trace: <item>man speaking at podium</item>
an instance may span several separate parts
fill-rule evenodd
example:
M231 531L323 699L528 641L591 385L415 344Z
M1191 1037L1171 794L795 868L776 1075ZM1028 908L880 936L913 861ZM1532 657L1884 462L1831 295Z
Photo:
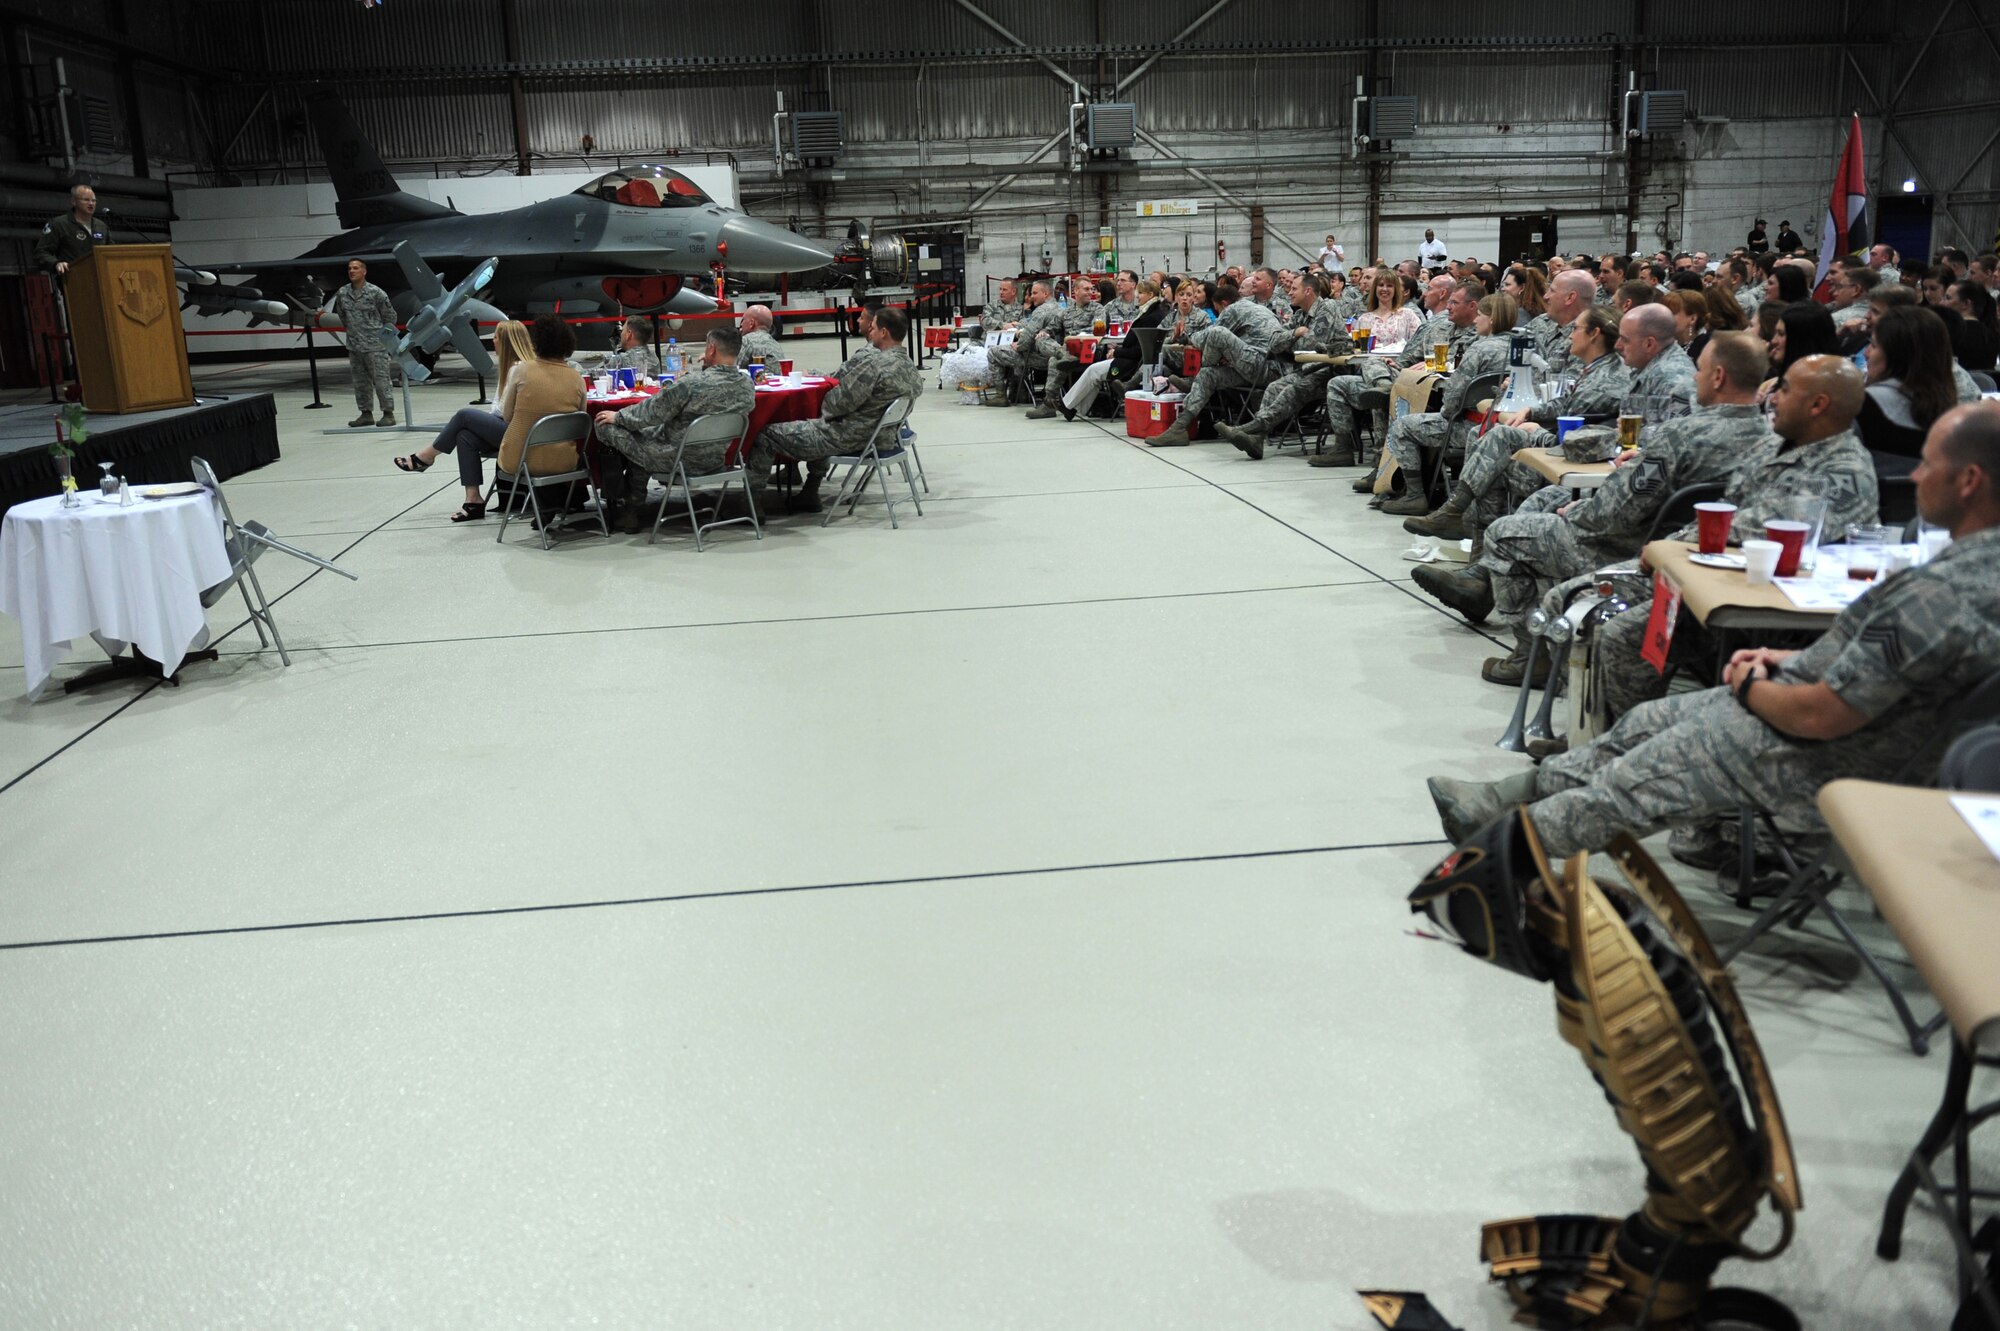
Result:
M97 201L93 188L82 184L71 187L71 211L54 218L45 225L34 249L34 257L38 266L59 278L65 277L71 264L89 255L96 245L107 243L107 236L95 221Z

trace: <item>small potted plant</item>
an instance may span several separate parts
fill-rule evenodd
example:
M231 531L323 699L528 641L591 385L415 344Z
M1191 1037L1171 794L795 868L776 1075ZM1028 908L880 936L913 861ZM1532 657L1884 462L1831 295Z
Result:
M61 482L64 507L78 507L81 501L76 496L77 485L74 475L74 460L76 448L85 442L88 436L86 409L79 403L68 403L55 412L57 421L56 437L49 450Z

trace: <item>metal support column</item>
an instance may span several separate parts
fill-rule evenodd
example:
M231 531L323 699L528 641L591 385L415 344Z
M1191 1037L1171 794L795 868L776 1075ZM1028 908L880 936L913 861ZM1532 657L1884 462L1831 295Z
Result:
M526 108L524 79L521 73L522 51L518 13L518 0L500 0L505 58L509 67L509 94L517 164L516 175L527 176L532 174L531 141Z

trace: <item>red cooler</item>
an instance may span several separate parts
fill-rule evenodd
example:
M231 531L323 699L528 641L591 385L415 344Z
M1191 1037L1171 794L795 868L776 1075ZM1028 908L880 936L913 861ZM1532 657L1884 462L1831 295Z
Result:
M1182 396L1177 393L1156 394L1144 392L1128 392L1124 399L1128 437L1140 439L1151 438L1164 433L1176 420Z

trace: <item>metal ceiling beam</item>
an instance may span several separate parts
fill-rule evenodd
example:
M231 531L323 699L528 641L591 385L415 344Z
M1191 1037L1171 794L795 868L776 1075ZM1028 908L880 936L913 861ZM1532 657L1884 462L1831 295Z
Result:
M1025 40L1017 36L969 0L953 0L960 7L1004 38L1019 50L1029 54L1057 78L1075 90L1077 84L1076 77L1045 56L1034 52Z
M1876 114L1881 118L1885 138L1896 144L1907 160L1922 178L1934 181L1942 177L1931 171L1896 130L1893 120L1859 64L1850 51L1844 54L1863 90L1876 107ZM1948 195L1937 195L1935 213L1949 223L1967 245L1976 247L1978 243L1972 240L1950 209ZM1886 170L1886 159L1882 169ZM1878 198L1881 191L1878 185Z
M243 72L198 64L161 53L156 47L101 28L79 26L33 13L9 11L9 19L27 31L51 35L75 43L87 51L98 54L113 54L177 73L217 81L240 81Z
M1214 4L1168 41L1165 46L1144 59L1142 63L1117 83L1116 91L1121 94L1151 71L1155 64L1221 12L1232 4L1234 0L1217 0Z
M1190 176L1206 185L1225 201L1247 213L1252 205L1220 184L1214 178L1171 150L1154 135L1143 129L1137 129L1137 136L1165 158L1171 167L1185 171ZM1272 225L1266 220L1265 233L1276 237L1298 254L1302 261L1310 261L1317 252L1302 245L1294 238Z
M1884 107L1884 115L1891 114L1900 103L1904 92L1934 43L1945 21L1956 6L1958 0L1945 0L1929 33L1912 59L1909 67L1896 87Z
M1019 178L1018 174L1006 176L985 191L968 206L967 212L977 212L986 207L994 197ZM1069 138L1070 130L1066 127L1047 140L1022 162L1021 166L1030 166L1037 163L1058 145Z

